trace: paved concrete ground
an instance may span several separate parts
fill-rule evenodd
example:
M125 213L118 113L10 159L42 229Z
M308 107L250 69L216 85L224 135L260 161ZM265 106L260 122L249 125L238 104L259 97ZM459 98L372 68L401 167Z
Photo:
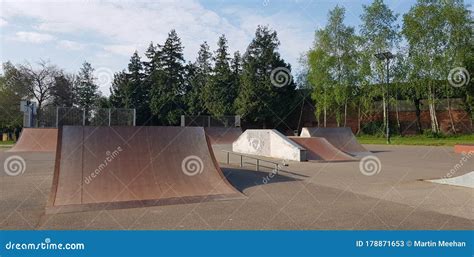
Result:
M45 215L44 210L51 186L54 161L54 154L20 154L26 161L26 172L18 176L6 176L3 166L4 160L12 154L0 149L0 229L163 229L167 230L180 229L379 229L422 229L427 230L452 229L473 230L473 189L432 183L423 180L441 178L454 169L457 176L474 170L474 157L463 162L460 155L454 153L452 147L388 146L366 145L380 159L381 171L373 176L362 175L358 161L330 163L318 162L291 162L273 177L271 167L256 172L254 166L248 163L242 168L238 168L239 159L231 156L231 165L224 165L227 156L220 150L230 150L230 145L214 146L217 158L222 164L223 169L230 182L246 195L248 199L128 209Z

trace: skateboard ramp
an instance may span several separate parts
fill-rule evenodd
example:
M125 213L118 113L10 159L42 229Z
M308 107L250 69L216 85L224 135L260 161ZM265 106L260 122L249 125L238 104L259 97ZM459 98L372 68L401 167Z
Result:
M204 129L206 133L210 140L211 144L230 144L234 142L242 133L242 132L241 128L218 127L217 127L206 127Z
M197 202L211 200L242 198L244 196L228 182L217 164L204 131L203 127L96 127L64 126L59 133L59 142L51 193L46 211L50 213L110 209Z
M56 152L57 143L58 131L56 128L23 128L22 132L19 139L15 145L7 152Z
M247 129L232 145L232 150L238 153L249 154L267 157L290 160L297 161L306 161L306 149L305 149L276 130L266 129Z
M444 178L433 180L427 180L430 182L442 184L458 186L466 187L470 188L474 188L474 171L473 171L466 174L460 176L449 178Z
M306 149L307 153L306 155L308 160L333 161L347 161L356 160L354 157L340 150L335 147L324 138L316 137L287 137Z
M355 156L363 156L367 155L371 153L366 149L358 142L351 129L347 127L331 128L304 127L300 135L302 137L323 137L328 141L334 146L342 151Z
M458 144L454 146L455 153L474 153L474 144Z

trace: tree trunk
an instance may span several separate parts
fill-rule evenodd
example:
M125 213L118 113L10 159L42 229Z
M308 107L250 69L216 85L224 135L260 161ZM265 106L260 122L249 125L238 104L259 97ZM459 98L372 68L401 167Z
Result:
M328 126L327 125L327 109L325 105L324 108L324 118L323 116L324 122L324 127Z
M358 105L358 116L357 114L358 120L358 127L356 135L357 134L358 136L361 130L361 111L360 102Z
M454 124L454 120L452 115L450 99L449 94L448 92L447 97L448 111L449 119L450 117L451 128L454 134L458 133L457 132Z
M347 99L344 106L344 127L348 126L347 125L347 107L348 103L347 105Z
M422 133L421 118L421 107L420 109L421 100L418 98L414 98L415 109L416 119L417 129L417 133L420 134Z
M439 133L439 126L436 114L435 97L432 86L431 84L429 87L429 97L428 102L429 100L429 105L431 124L432 132L435 133Z
M383 130L386 131L387 125L387 109L385 94L383 94Z
M397 126L398 131L399 135L402 135L400 120L399 113L399 107L398 100L396 100L395 103L396 114Z

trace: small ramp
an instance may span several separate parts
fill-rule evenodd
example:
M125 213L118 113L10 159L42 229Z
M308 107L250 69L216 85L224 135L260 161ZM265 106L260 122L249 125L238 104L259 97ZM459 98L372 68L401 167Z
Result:
M157 205L177 204L216 200L243 198L245 197L229 183L219 168L202 127L96 127L64 126L59 133L59 142L51 193L46 210L48 214L54 213L95 210L141 207Z
M472 188L474 188L474 171L473 171L466 174L455 177L448 178L444 178L432 180L427 180L427 181L435 183L443 184L448 185L465 187Z
M55 152L56 150L57 144L58 130L55 128L23 128L22 132L18 141L8 152Z
M234 152L274 158L297 161L306 161L306 149L305 149L276 130L272 129L247 129L232 145L232 149Z
M287 137L303 147L307 150L307 160L332 161L348 161L357 160L354 157L340 150L335 147L324 138L316 137L298 137L292 136L294 137Z
M340 150L354 156L366 156L372 153L362 146L357 140L351 129L347 127L329 128L305 127L301 131L300 137L320 137L324 138L328 141L334 146Z
M242 132L241 128L219 127L205 127L204 129L206 133L210 140L211 144L232 144L242 133Z
M474 154L474 144L456 144L454 147L455 154L456 153L470 153Z

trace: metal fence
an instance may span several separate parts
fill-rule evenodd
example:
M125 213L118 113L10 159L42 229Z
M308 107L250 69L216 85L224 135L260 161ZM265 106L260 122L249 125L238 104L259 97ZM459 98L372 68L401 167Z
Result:
M181 126L189 126L212 127L241 127L240 115L231 116L227 115L229 116L214 117L207 115L192 116L182 115L181 118Z
M48 106L32 117L30 117L31 114L25 112L25 126L29 120L33 120L32 125L39 127L60 127L65 125L88 126L135 126L136 113L135 109L115 108L94 108L90 110L74 107L62 107Z

